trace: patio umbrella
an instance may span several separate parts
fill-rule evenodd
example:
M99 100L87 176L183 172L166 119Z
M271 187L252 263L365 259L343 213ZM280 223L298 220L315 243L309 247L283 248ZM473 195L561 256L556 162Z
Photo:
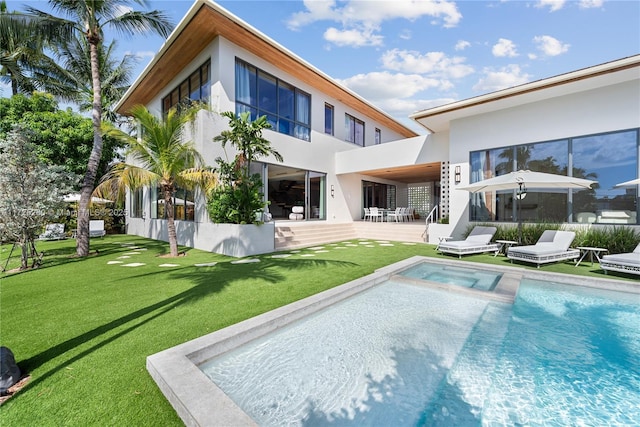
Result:
M640 178L636 179L620 183L615 185L614 188L623 187L631 187L635 186L640 185Z
M534 172L527 170L519 170L464 186L455 187L458 189L464 190L474 193L487 191L510 190L517 190L516 200L518 200L518 226L519 242L522 242L522 224L520 200L524 198L527 190L538 189L590 189L592 184L597 183L595 181L579 178L540 172Z
M73 193L65 196L64 195L63 201L68 203L75 202L79 202L80 200L80 194L78 193ZM102 204L111 203L114 201L97 197L92 197L91 199L91 203L97 203Z

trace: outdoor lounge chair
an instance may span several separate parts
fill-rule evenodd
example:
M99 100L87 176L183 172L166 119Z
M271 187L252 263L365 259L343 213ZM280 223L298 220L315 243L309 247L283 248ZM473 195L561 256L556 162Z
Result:
M89 227L89 237L100 237L105 236L106 232L104 228L104 220L90 220Z
M53 223L51 224L47 224L43 233L39 235L39 240L58 240L65 239L66 235L64 231L65 225L62 223Z
M487 252L497 252L500 246L496 243L490 243L497 229L493 227L475 226L471 233L467 236L465 240L457 241L444 241L438 245L437 250L443 253L448 253L457 254L461 259L462 255Z
M603 256L600 261L600 266L607 274L607 271L615 271L640 275L640 245L639 243L633 252L607 255Z
M537 264L539 269L540 264L553 262L570 259L577 259L580 255L579 249L569 249L575 237L575 233L571 231L545 230L535 245L521 246L513 246L508 249L507 257L512 260L517 260Z

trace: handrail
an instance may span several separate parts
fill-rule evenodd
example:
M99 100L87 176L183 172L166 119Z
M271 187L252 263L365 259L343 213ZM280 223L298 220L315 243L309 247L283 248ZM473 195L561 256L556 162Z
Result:
M438 205L435 205L432 209L428 215L426 219L426 223L428 224L437 222L438 216Z

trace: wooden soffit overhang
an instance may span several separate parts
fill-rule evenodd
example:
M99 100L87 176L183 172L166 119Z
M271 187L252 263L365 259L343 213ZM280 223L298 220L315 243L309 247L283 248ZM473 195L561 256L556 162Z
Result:
M417 133L401 124L354 93L345 88L286 49L210 0L198 0L162 47L160 51L126 93L116 107L118 113L126 115L135 104L147 104L165 87L217 37L222 37L270 63L286 73L396 132L406 138L417 136Z

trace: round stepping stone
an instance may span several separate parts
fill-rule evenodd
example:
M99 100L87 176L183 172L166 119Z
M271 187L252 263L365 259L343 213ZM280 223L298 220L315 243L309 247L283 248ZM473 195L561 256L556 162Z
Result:
M315 253L326 253L330 251L327 250L316 250Z
M124 262L120 261L108 261L107 264L110 265L117 264L121 264Z
M305 257L312 257L316 255L314 254L303 254L300 256Z
M380 243L380 246L385 246L389 247L390 246L394 246L393 244L387 243Z
M126 255L122 256L119 256L118 259L127 259L131 258L130 256Z
M159 267L176 267L181 266L177 264L165 263L167 264L160 264Z
M284 258L289 257L292 255L290 254L275 254L277 255L272 255L271 258Z
M194 266L199 267L205 267L214 266L218 263L216 262L211 262L209 263L202 263L194 264Z
M407 245L416 245L416 243L407 242L403 242L402 244Z
M128 264L124 264L121 266L126 267L137 267L145 265L145 263L130 263Z
M260 260L255 258L253 259L244 259L230 262L232 263L230 264L238 264L255 263L260 262Z

